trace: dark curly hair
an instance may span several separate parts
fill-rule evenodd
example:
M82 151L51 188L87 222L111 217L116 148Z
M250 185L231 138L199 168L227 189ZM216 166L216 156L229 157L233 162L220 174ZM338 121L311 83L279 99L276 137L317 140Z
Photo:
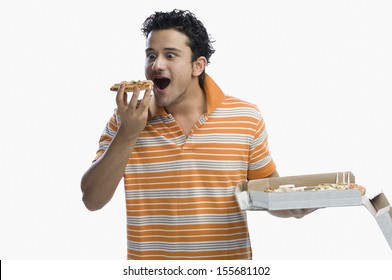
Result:
M203 24L195 15L188 10L183 10L175 9L170 12L156 12L148 17L143 24L141 30L146 38L152 30L174 29L186 35L189 39L189 46L192 52L192 62L196 61L200 56L204 56L209 64L211 55L215 52L214 48L212 46L213 41L212 41ZM205 71L199 76L199 84L203 86Z

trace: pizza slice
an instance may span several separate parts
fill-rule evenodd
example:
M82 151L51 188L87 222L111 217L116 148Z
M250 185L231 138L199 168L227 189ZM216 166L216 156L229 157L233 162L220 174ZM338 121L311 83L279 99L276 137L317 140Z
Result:
M143 80L145 81L140 80L136 81L133 80L129 81L124 82L125 86L124 92L131 92L137 89L143 90L152 89L154 85L153 81L149 80ZM121 83L116 83L118 84L114 84L110 89L112 91L118 91L120 87Z
M308 190L313 191L337 190L347 190L354 189L358 190L361 194L361 195L365 195L366 191L365 187L358 185L354 183L342 184L329 183L325 183L312 187L305 187L307 186L299 187L295 187L295 185L283 185L276 187L269 187L263 191L266 192L289 192L304 191Z

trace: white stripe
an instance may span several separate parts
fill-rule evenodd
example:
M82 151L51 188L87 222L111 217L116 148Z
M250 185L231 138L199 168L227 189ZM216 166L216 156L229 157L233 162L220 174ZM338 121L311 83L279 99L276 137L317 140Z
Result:
M169 161L158 163L149 163L131 164L127 164L125 168L125 172L131 174L138 173L161 172L173 172L173 170L212 170L247 170L247 161L238 161L226 160L222 159L220 160L181 160Z
M136 186L140 186L139 190L143 190L141 188L144 186L165 185L182 184L191 184L195 183L196 186L198 182L199 183L204 184L216 183L218 184L227 183L221 180L212 181L210 180L206 181L202 180L192 180L190 181L185 181L159 182L144 182L142 186L141 185L140 183L126 183L126 186L129 187ZM194 188L196 187L192 187L192 189ZM146 189L144 190L148 190L150 189ZM178 188L175 189L178 190Z
M248 254L245 252L243 253L224 254L219 255L215 255L197 256L172 256L166 255L148 254L150 255L143 254L143 257L147 258L148 257L152 258L156 258L158 259L163 257L169 259L173 259L175 260L180 258L183 259L195 259L206 258L204 259L211 258L226 257L231 256ZM132 254L128 254L128 255L133 256L140 257L140 256ZM246 259L242 259L244 260L248 260L248 258ZM238 260L242 260L240 259L235 259Z
M142 232L156 231L163 232L190 232L205 231L218 230L216 231L223 230L227 230L240 229L242 228L247 230L247 227L245 226L236 226L238 227L216 228L204 228L204 227L200 229L181 229L177 228L173 230L161 229L153 229L141 230L137 229L137 230L128 229L127 231Z
M191 235L181 235L176 236L164 235L143 235L143 236L127 234L128 237L141 238L153 238L151 237L160 238L169 238L173 239L182 238L189 238L196 237L194 238L203 237L215 237L224 236L222 237L228 236L232 236L247 233L246 229L245 231L241 232L234 233L220 234L209 234ZM169 241L172 242L174 241Z
M226 174L221 175L217 174L187 174L186 177L195 177L199 178L204 177L222 177L227 178L228 175ZM154 179L174 178L183 178L186 176L182 175L170 175L166 176L153 176L153 180ZM147 177L138 176L137 179L140 180L148 180L152 179L152 178L147 176ZM241 176L240 174L237 176ZM128 179L131 180L133 179ZM175 181L177 181L176 179Z
M247 238L241 238L243 239L227 240L220 241L202 242L175 242L173 245L173 242L142 242L128 241L128 248L131 249L141 251L155 250L171 252L177 252L182 251L193 252L210 251L230 249L232 250L237 248L250 247L250 240Z
M238 209L238 206L232 207L227 207L227 206L223 208L206 208L202 207L192 208L178 208L172 209L168 208L152 209L131 210L127 210L127 212L132 213L137 213L149 211L159 211L178 212L184 211L201 210L225 210L234 209ZM173 204L169 204L167 205L171 205Z
M246 220L246 216L241 212L236 213L224 214L206 214L184 215L178 215L174 216L170 215L159 215L137 216L127 216L127 223L130 225L140 225L163 224L178 225L201 224L227 224L229 220L232 224L232 222L242 222Z
M176 198L201 197L205 196L212 197L229 197L234 195L235 186L230 187L220 188L189 188L157 189L153 189L127 190L125 191L126 199L149 198Z

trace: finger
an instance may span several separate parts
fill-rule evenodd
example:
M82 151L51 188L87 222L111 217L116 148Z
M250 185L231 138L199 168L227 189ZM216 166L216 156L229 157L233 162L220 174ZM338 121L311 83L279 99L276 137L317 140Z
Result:
M302 209L294 209L290 210L291 215L294 217L298 217L302 216L304 210Z
M302 218L307 215L315 211L316 210L318 209L316 208L309 208L307 209L301 209L293 210L293 212L292 213L294 217L298 219Z
M319 208L311 208L307 209L307 214L309 214L317 210Z
M128 104L128 95L126 91L124 91L123 98L123 103L126 107Z
M139 95L140 91L140 89L136 88L133 92L133 94L129 103L130 107L131 108L136 109Z
M147 109L148 109L152 96L151 91L151 89L147 89L149 90L146 90L142 99L139 105L140 110L144 111L143 112Z
M126 89L125 91L126 86L126 84L125 86L126 81L122 81L121 84L125 85L124 86L123 103L125 107L128 105L128 95Z
M126 102L124 102L124 97L125 93L124 95L125 84L122 82L120 85L118 92L117 90L116 98L116 102L119 109L121 108L122 110L124 107L125 104L126 106Z

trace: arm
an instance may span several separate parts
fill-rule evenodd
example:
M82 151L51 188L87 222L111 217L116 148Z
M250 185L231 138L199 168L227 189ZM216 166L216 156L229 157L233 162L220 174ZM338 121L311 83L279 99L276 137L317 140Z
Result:
M95 162L91 166L86 172L82 178L81 183L81 188L83 195L83 201L85 205L89 210L94 211L100 209L110 201L119 183L123 176L124 169L127 163L129 157L129 153L133 150L140 132L144 129L148 114L148 106L151 99L151 90L147 90L141 102L137 105L139 90L135 91L129 103L127 101L127 93L124 92L124 86L123 83L117 93L116 100L121 121L120 126L110 145L104 154Z
M136 139L130 139L130 141L126 141L127 138L122 135L118 132L105 153L96 161L91 166L82 177L81 186L83 197L83 202L88 209L92 211L99 210L110 201L113 196L118 184L122 178L124 169L128 159L129 153L133 148L136 142Z
M275 170L272 174L268 176L268 178L275 177L279 177L279 174L277 170Z
M268 211L270 214L279 217L286 218L290 217L301 218L306 215L314 211L316 209L291 209L289 210L278 210ZM256 156L261 153L268 154L268 150L267 137L265 137L264 140L261 145L259 144L260 149L265 149L261 152L260 151L260 150L255 149L255 152L251 153L256 155ZM260 118L260 121L258 125L257 134L254 139L256 139L262 135L265 127L262 118ZM279 174L275 168L275 171L266 178L276 177L279 177ZM253 176L248 176L248 178L260 178L259 174L257 174L253 173Z

